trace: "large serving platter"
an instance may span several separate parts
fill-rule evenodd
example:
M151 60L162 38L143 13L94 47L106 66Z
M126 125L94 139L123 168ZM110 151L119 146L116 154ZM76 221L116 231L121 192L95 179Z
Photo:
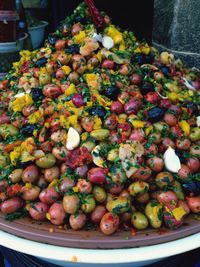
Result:
M23 218L10 222L5 220L2 214L0 214L0 229L14 235L38 242L65 247L79 248L102 249L114 249L136 247L159 244L175 240L186 237L193 234L200 232L200 222L192 217L188 217L185 221L183 226L176 230L171 230L161 229L157 230L153 229L148 229L144 231L138 231L137 233L129 231L119 231L111 236L107 236L103 234L97 230L84 230L74 231L70 229L57 227L47 222L39 223L28 218Z

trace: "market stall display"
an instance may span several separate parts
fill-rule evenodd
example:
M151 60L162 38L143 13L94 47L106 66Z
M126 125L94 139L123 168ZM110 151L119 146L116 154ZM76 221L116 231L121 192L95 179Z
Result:
M95 230L99 239L103 234L117 236L126 229L132 236L153 231L162 229L179 229L184 232L184 222L192 221L194 231L185 231L184 236L199 231L198 215L200 211L200 160L200 128L199 115L200 99L199 95L200 83L200 74L198 69L186 69L180 60L175 60L172 54L165 52L160 53L146 43L138 42L131 31L124 31L112 24L110 18L102 13L103 17L93 8L90 12L95 14L94 24L85 4L81 4L62 24L56 32L49 35L44 47L33 51L23 51L19 62L13 63L13 68L1 84L0 98L2 109L0 119L0 158L1 178L0 185L1 211L7 220L28 216L38 222L48 221L63 234L69 228L83 233L81 229L87 229L89 233ZM53 229L45 222L42 227Z

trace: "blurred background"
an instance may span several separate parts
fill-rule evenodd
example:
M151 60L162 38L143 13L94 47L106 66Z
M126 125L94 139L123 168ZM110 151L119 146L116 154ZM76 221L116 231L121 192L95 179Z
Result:
M54 32L64 18L73 12L73 10L83 1L79 0L72 0L74 1L66 0L1 0L0 3L0 78L5 76L11 67L13 62L17 61L19 57L19 50L26 49L33 50L43 45L43 43L49 32ZM122 6L121 1L108 0L110 1L102 0L96 0L95 3L99 9L104 11L113 19L113 23L119 25L123 28L127 28L135 32L135 35L140 39L145 39L150 43L152 38L153 16L153 8L154 0L140 0L130 4L130 1L124 0ZM137 18L136 14L141 14L141 18Z

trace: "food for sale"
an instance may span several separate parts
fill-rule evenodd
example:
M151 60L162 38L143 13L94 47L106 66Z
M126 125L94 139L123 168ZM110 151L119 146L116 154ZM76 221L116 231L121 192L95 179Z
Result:
M31 52L22 50L20 61L15 63L4 81L0 82L0 208L6 219L10 220L22 216L28 216L37 221L49 220L53 225L66 225L74 230L85 229L89 227L98 228L106 235L125 229L145 230L148 226L155 228L166 227L173 229L180 227L189 214L198 214L200 210L200 130L199 126L200 108L200 71L194 68L186 69L180 60L176 60L173 55L166 52L159 53L156 49L144 42L140 42L134 37L133 33L113 25L109 17L102 12L102 19L98 18L94 25L90 14L85 4L81 4L72 15L65 19L57 31L48 37L43 48Z

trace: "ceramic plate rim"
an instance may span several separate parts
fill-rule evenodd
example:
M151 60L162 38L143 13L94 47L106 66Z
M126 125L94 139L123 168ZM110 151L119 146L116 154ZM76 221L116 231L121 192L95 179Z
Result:
M38 257L54 260L69 262L73 262L74 257L76 257L78 263L105 263L124 263L139 262L157 259L161 259L167 257L179 254L200 247L200 233L195 234L187 237L161 244L157 245L148 246L144 247L123 249L84 249L61 247L37 242L21 238L5 232L0 230L0 245L13 249L17 251ZM114 258L113 256L113 252L116 252Z

